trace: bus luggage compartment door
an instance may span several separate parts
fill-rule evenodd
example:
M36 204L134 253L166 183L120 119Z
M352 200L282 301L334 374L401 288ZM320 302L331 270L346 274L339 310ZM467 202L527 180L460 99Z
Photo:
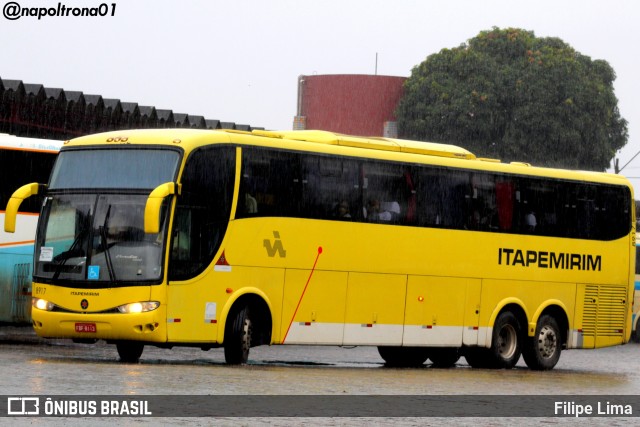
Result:
M481 281L476 279L449 277L415 276L409 276L406 305L405 325L403 341L404 346L417 346L422 345L459 347L463 343L473 345L478 343L478 327Z

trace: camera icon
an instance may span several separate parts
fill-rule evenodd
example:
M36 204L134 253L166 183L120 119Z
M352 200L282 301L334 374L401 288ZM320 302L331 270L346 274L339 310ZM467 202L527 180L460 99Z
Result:
M7 415L39 415L39 397L8 397L8 404Z

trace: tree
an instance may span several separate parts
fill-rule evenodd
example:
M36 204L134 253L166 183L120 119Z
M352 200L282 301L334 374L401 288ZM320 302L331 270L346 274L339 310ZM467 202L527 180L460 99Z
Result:
M544 166L598 170L606 169L617 151L625 145L628 138L627 121L620 116L613 88L616 73L606 61L594 60L578 52L558 38L536 38L533 32L513 28L501 29L495 27L490 31L484 31L466 44L431 55L414 69L405 83L404 94L397 108L399 132L402 138L456 144L468 149L478 156L522 161Z

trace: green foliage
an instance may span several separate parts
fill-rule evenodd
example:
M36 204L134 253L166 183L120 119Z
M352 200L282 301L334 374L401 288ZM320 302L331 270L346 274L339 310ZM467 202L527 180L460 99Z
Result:
M613 88L616 73L606 61L594 60L581 54L558 38L536 38L532 32L514 28L493 30L482 32L466 44L431 55L414 69L405 84L404 93L397 110L399 130L402 138L455 144L468 149L478 156L523 161L545 166L599 170L607 169L616 151L625 145L628 139L627 122L620 116Z

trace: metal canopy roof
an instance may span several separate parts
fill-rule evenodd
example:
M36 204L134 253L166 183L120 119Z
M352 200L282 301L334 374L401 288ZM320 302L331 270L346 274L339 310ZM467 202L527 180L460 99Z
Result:
M177 126L204 129L239 129L249 131L262 127L255 128L249 125L237 125L233 122L205 118L198 114L176 113L167 109L158 109L153 106L141 106L134 102L124 102L118 99L104 98L100 95L84 94L80 91L70 91L59 88L48 88L41 84L25 83L20 80L0 79L0 132L19 136L59 140L64 140L83 135L105 131L138 128L164 128Z

